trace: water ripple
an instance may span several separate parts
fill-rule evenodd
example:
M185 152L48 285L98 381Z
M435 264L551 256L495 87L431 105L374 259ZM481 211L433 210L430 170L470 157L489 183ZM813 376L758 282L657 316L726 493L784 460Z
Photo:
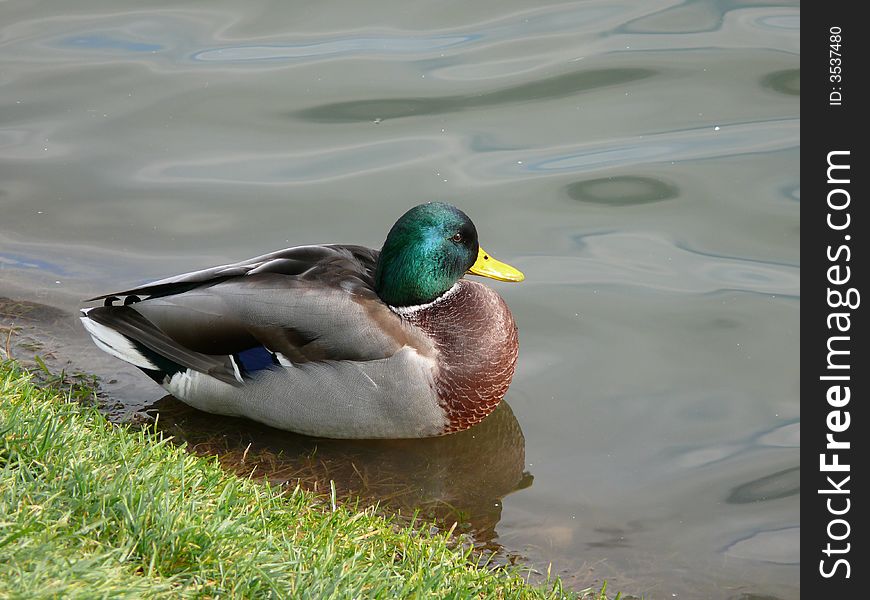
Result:
M616 285L651 289L662 292L704 294L725 291L738 291L798 298L800 290L799 266L795 266L745 258L718 256L677 244L666 238L650 232L612 232L580 236L581 256L540 256L520 258L514 261L527 273L534 273L534 283L584 285Z
M481 34L460 36L453 35L409 37L376 36L343 38L305 43L239 46L229 46L196 52L190 57L196 61L221 62L270 61L349 55L353 56L373 54L424 54L430 52L445 50L468 44L481 38Z
M561 98L604 87L632 82L652 77L656 71L640 68L611 68L577 71L506 87L491 92L446 96L397 97L340 102L316 106L291 113L291 116L314 122L326 123L367 122L413 116L434 115L487 107Z
M164 49L164 46L160 44L141 42L128 39L124 39L101 33L94 33L92 34L74 36L60 40L58 46L69 48L78 48L90 50L119 50L127 52L156 52Z
M57 275L69 275L68 271L60 265L56 263L31 256L25 256L12 253L2 252L0 255L0 271L5 267L19 269L26 269L37 270Z
M791 467L741 484L733 488L725 501L730 504L743 504L770 501L798 494L800 493L800 467Z
M134 176L135 180L150 182L201 182L266 185L302 183L330 180L383 169L390 169L450 151L449 141L435 138L394 138L386 141L368 144L334 148L319 152L252 154L232 156L222 152L219 157L204 158L193 161L175 161L151 164L142 169Z
M763 77L761 81L762 87L768 88L786 95L800 96L800 69L786 69L770 73Z
M557 149L547 148L531 152L527 151L500 152L493 155L481 155L466 163L466 168L482 179L525 179L532 175L591 172L610 167L625 167L643 164L715 158L776 151L798 147L800 142L799 119L779 119L752 123L742 123L664 132L636 137L585 143Z
M565 189L568 196L582 202L612 206L630 206L653 203L677 198L680 193L679 187L675 184L658 178L628 175L581 180L567 185Z
M799 564L800 532L799 526L772 530L764 530L752 533L749 537L737 541L723 550L729 556L749 560L785 564Z
M602 22L630 13L629 7L601 3L597 4L572 4L521 12L492 21L457 28L449 33L423 34L419 32L358 34L324 39L313 39L257 45L253 44L230 45L198 51L191 56L191 60L226 63L281 60L285 61L343 56L420 56L485 44L532 39L538 39L542 36L569 32L574 36L581 30L598 35L607 28Z
M1 31L9 42L0 44L6 58L25 57L31 61L45 60L80 61L83 52L101 57L124 55L150 55L152 61L233 67L306 64L312 61L372 57L401 60L438 60L504 44L523 45L523 58L553 51L543 39L564 39L553 44L562 47L568 39L580 57L658 48L681 49L755 47L764 42L772 49L798 52L780 37L794 38L793 33L799 26L799 15L792 10L770 7L764 9L730 6L702 11L703 15L692 17L685 28L670 31L644 27L638 19L651 18L668 21L670 11L696 10L681 3L664 2L660 12L643 15L635 6L601 1L565 4L519 11L492 19L431 32L408 30L381 30L371 27L359 31L300 34L270 31L228 43L220 38L239 21L237 15L191 10L168 10L160 12L131 12L115 15L91 14L87 18L16 23L19 32ZM526 47L531 40L542 47L530 53ZM623 43L631 36L631 51Z

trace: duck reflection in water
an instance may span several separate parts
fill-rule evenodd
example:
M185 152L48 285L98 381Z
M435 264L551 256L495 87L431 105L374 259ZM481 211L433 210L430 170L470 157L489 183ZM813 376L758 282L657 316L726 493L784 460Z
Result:
M293 434L241 419L222 417L198 411L168 395L152 406L150 412L159 412L158 429L187 444L196 453L217 456L223 466L242 475L261 476L274 483L328 492L333 480L339 497L361 499L363 504L377 502L388 510L409 514L419 509L422 518L435 520L440 526L449 527L456 521L458 531L472 534L477 543L492 550L498 550L496 526L501 517L503 498L511 492L531 486L534 477L525 470L525 440L519 424L507 402L502 401L493 413L473 428L443 437L390 440L334 440Z

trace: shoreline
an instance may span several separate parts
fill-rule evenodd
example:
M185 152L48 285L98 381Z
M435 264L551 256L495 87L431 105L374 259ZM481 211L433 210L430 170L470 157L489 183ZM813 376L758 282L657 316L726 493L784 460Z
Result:
M329 499L296 486L293 490L227 472L214 457L197 456L159 432L111 424L93 404L95 389L85 382L60 378L43 388L33 383L33 376L12 360L0 362L0 498L8 518L0 530L7 542L3 553L10 557L0 568L0 595L85 595L174 597L227 595L231 596L400 597L474 595L482 597L606 599L605 591L566 591L557 577L540 586L530 584L519 567L495 566L450 532L432 531L424 521L410 526L376 509L337 503L334 491Z

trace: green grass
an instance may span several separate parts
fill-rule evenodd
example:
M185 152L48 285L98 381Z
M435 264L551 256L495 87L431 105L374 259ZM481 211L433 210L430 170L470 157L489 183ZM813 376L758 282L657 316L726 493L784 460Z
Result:
M299 489L290 491L226 473L213 458L196 457L158 434L112 425L93 407L79 401L93 393L88 387L57 383L43 388L32 385L31 376L9 360L0 364L0 598L80 597L85 598L265 598L556 598L576 595L564 591L556 579L539 588L527 584L519 570L491 568L447 534L430 532L428 527L408 527L371 509L343 506ZM604 600L604 592L580 592L580 598Z

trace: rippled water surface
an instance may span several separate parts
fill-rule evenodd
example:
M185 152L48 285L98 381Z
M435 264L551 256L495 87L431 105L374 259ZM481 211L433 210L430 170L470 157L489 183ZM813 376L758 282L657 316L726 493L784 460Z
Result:
M799 478L798 329L799 299L799 10L796 2L747 1L421 2L84 2L3 3L0 9L0 274L1 313L34 335L46 350L105 377L116 415L127 415L163 396L150 380L92 348L72 317L80 298L298 243L343 242L380 246L392 222L411 205L428 200L450 200L472 215L485 248L527 273L523 285L493 283L514 311L521 337L519 366L505 406L476 430L438 440L338 443L285 434L238 420L208 418L164 398L153 409L176 435L247 473L253 463L274 480L338 481L344 489L405 506L452 511L479 541L544 573L549 565L576 588L598 583L648 598L798 599Z

